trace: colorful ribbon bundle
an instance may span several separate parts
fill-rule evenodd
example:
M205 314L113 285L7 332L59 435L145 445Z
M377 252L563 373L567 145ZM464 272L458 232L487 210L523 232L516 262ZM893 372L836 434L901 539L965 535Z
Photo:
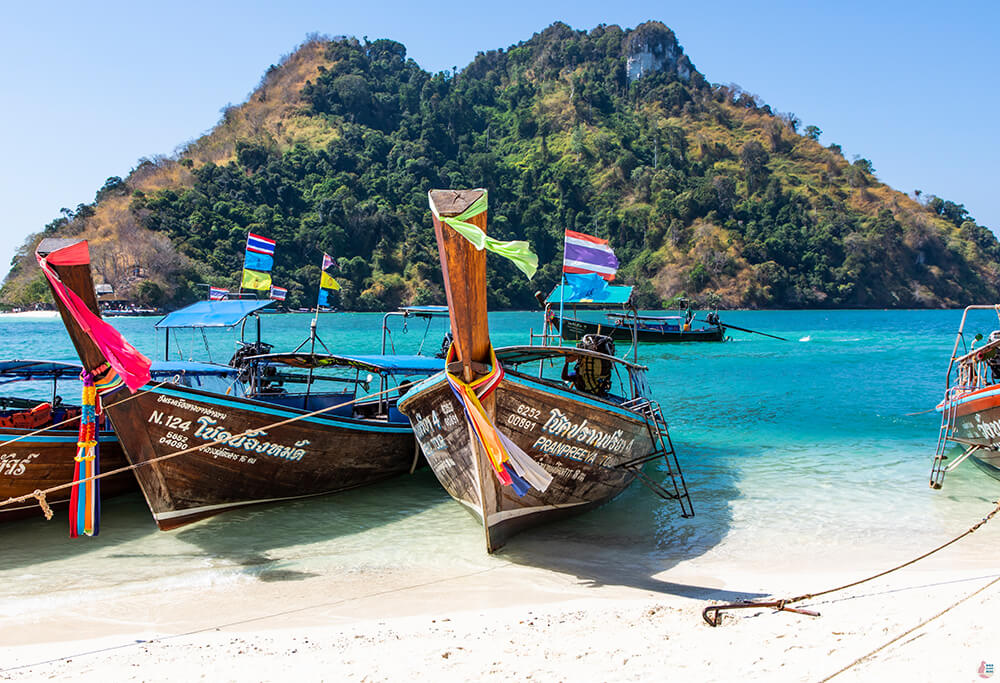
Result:
M77 456L75 456L74 485L71 490L70 509L70 537L75 538L81 535L93 536L99 533L100 501L100 480L93 479L99 472L98 423L99 410L97 392L93 375L85 371L81 375L83 386Z
M462 405L467 419L489 458L498 481L505 486L511 486L519 496L523 496L533 487L540 491L546 491L553 477L510 439L500 432L489 418L481 403L503 380L504 372L491 347L491 369L486 375L468 384L450 372L445 372L451 389ZM448 351L448 363L457 359L454 345Z

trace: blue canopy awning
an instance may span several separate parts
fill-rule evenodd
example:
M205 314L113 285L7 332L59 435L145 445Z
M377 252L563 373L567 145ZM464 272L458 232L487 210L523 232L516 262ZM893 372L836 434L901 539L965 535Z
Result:
M603 291L596 293L592 296L576 299L572 298L573 287L562 284L555 287L546 300L547 304L557 305L561 302L564 304L589 306L593 307L612 306L625 306L631 297L633 287L629 285L613 285L606 287Z
M271 300L237 299L233 300L208 301L204 300L170 313L155 324L157 329L224 327L232 327L238 324L247 316L275 302Z
M78 378L82 370L82 365L77 361L23 360L5 360L0 362L0 377L4 378L25 380L30 379L49 379L67 377Z
M441 316L448 315L448 307L439 305L424 305L422 306L402 306L399 310L409 315L428 316Z
M351 355L317 354L294 352L267 354L251 357L253 360L269 363L275 363L300 368L348 368L381 374L416 374L431 375L444 369L444 359L415 355Z
M205 375L234 376L239 372L232 366L189 361L153 361L150 371L153 378L161 378L177 374L205 376Z
M0 378L12 381L20 380L43 379L49 380L65 378L78 379L83 367L78 361L46 360L0 360ZM178 374L193 375L212 375L229 376L237 374L237 370L233 367L206 363L179 361L152 362L151 376L160 379Z

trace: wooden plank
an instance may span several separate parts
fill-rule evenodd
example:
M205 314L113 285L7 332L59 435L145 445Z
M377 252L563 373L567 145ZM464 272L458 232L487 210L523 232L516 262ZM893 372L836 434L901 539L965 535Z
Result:
M452 331L460 363L463 367L463 379L467 382L472 381L478 374L472 363L488 363L490 347L486 298L486 252L478 250L467 240L435 217L434 228L439 251ZM446 217L458 216L483 195L483 190L431 190L429 197L439 216ZM466 221L486 232L487 211Z

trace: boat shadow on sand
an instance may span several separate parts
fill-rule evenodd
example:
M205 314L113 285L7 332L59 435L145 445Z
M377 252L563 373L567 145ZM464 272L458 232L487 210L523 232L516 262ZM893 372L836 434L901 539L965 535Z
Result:
M620 586L696 599L730 601L754 598L764 595L673 582L657 576L680 563L702 555L718 545L728 533L732 522L732 503L743 495L736 486L737 476L732 467L731 453L675 442L696 514L691 518L681 518L679 503L660 499L639 483L634 483L617 499L597 510L529 530L513 538L497 555L513 563L549 570L573 576L585 587ZM655 480L665 479L665 472L650 465L644 471Z

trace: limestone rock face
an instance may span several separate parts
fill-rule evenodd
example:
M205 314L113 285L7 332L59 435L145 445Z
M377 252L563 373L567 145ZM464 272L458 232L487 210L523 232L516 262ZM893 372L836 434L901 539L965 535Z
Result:
M664 72L675 72L681 80L687 82L690 78L694 68L678 43L673 32L660 22L647 22L637 27L628 37L625 44L627 77L630 83L651 73Z

